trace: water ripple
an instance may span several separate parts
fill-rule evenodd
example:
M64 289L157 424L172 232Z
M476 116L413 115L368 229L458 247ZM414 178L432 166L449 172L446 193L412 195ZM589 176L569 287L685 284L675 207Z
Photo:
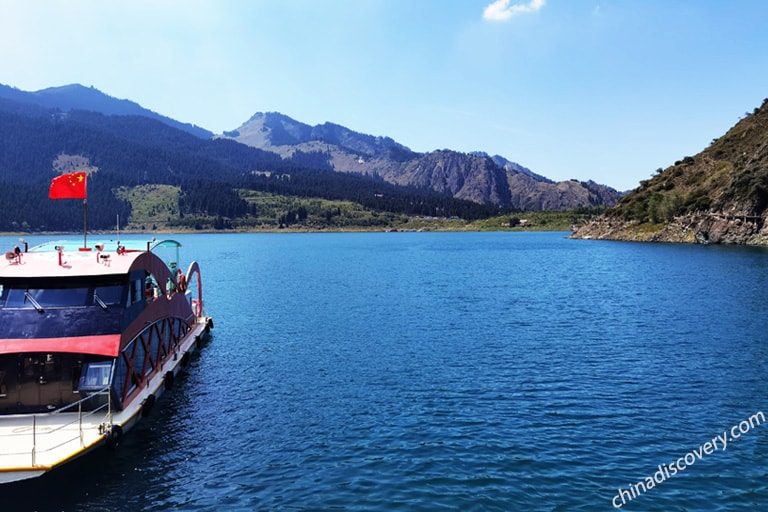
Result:
M417 234L180 236L187 250L197 252L205 275L208 308L216 319L215 335L153 420L130 435L123 448L88 475L93 483L87 496L73 492L69 508L83 510L468 510L485 511L534 510L561 511L609 509L614 496L763 408L768 385L764 377L768 358L764 306L768 301L768 252L756 249L569 241L560 234ZM761 426L629 502L626 510L760 510L768 505L768 433ZM55 509L42 500L36 509Z

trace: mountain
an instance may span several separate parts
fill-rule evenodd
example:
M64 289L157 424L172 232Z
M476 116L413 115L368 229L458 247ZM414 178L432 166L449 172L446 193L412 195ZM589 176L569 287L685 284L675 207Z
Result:
M88 171L88 224L91 229L113 228L118 214L125 221L131 215L131 205L120 195L119 190L148 185L170 185L180 190L186 203L175 207L176 214L206 211L211 215L246 214L248 205L234 191L233 184L243 180L257 165L284 165L276 155L225 140L204 140L156 120L141 116L108 115L82 110L63 111L0 98L0 202L4 208L0 221L0 231L70 231L82 222L82 214L67 201L48 201L48 187L53 177L63 172Z
M498 155L493 157L481 152L462 153L445 149L424 153L417 153L389 138L362 134L332 123L312 126L299 122L278 112L257 113L235 130L225 132L222 136L263 150L275 152L284 158L344 173L353 173L379 178L393 184L425 188L477 203L524 210L563 210L581 207L608 206L615 204L621 194L612 188L592 182L567 181L556 183Z
M153 118L136 115L108 115L88 110L47 108L37 103L23 103L0 97L0 201L4 212L0 219L0 232L31 231L72 231L82 222L82 212L69 201L48 201L48 187L52 178L64 172L83 171L88 172L88 229L114 229L117 213L123 225L130 224L137 204L150 227L156 224L170 229L275 228L310 220L314 229L378 226L387 227L392 221L407 222L407 216L455 216L465 220L485 219L506 212L430 190L398 186L375 177L335 172L323 167L322 159L298 151L288 160L275 153L251 147L226 138L203 139Z
M642 182L640 187L621 198L616 205L604 214L581 226L571 235L575 238L592 238L624 240L763 245L768 244L768 139L768 98L761 106L748 113L724 135L712 141L711 145L696 155L682 158L666 169L659 169L655 176Z
M228 139L278 155L288 165L360 175L400 186L421 188L484 205L521 210L562 210L584 207L613 205L621 194L611 188L592 182L567 181L556 183L498 155L492 157L480 152L466 154L448 150L418 153L388 137L379 137L359 133L337 124L329 123L313 126L298 122L280 113L256 113L238 129L223 133L217 140ZM30 92L0 84L0 99L20 105L35 106L44 111L54 109L62 113L94 112L113 117L133 118L138 117L156 120L171 128L183 131L200 139L209 140L214 134L200 127L179 122L146 109L131 101L116 99L91 87L73 84ZM146 144L161 146L165 136L176 137L167 130L164 135L155 130L149 132L160 136L152 142L140 132L131 134L120 128L121 136ZM111 129L118 123L110 123Z
M107 95L92 87L86 87L76 84L48 88L33 92L23 91L0 83L0 97L22 104L33 104L48 108L58 109L64 112L68 112L72 110L83 110L97 112L107 115L136 116L141 116L157 120L172 127L189 133L203 139L209 139L213 136L212 132L191 124L183 123L161 115L142 107L138 104L125 99L118 99Z
M284 202L283 208L293 208L284 215L264 220L265 211L261 194L320 199L358 205L367 211L363 225L388 225L393 215L484 219L517 210L543 209L556 210L613 204L620 193L592 182L569 181L556 183L498 155L492 157L484 153L462 153L446 149L419 154L392 139L359 133L337 124L306 125L279 113L257 113L239 128L216 137L204 129L167 118L128 100L119 100L94 89L75 84L29 92L0 84L0 199L7 213L0 220L0 232L30 229L63 230L72 225L71 215L60 204L40 201L53 174L82 167L89 170L89 205L101 206L88 223L95 229L111 225L108 210L118 211L124 218L131 215L131 208L149 192L165 191L152 207L141 206L148 219L166 210L165 225L206 225L207 219L216 218L216 226L263 226L306 217L307 212L296 210L298 203ZM315 226L338 226L352 218L336 206L313 202Z
M339 125L328 122L314 127L294 120L283 114L272 112L270 113L257 113L235 131L223 134L251 146L275 150L285 156L289 156L292 152L289 148L306 144L305 149L316 150L316 148L322 148L323 144L336 146L366 156L371 157L403 152L409 155L413 154L410 150L387 137L377 137L361 134Z

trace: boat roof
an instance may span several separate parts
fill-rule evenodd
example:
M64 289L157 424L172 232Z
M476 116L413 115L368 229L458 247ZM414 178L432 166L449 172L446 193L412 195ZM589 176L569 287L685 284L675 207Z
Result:
M157 243L154 239L146 242L138 241L119 242L120 250L116 241L96 242L87 247L74 241L58 241L45 243L26 250L18 247L5 253L0 262L0 278L34 278L99 276L127 274L142 256L158 247L178 247L182 245L174 240L164 240Z

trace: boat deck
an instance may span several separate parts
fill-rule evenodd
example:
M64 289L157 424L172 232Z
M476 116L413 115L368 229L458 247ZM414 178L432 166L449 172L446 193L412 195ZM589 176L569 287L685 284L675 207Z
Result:
M83 412L81 416L76 412L70 412L30 415L3 416L0 422L0 483L40 474L97 446L105 437L99 425L108 421L106 410L94 412Z

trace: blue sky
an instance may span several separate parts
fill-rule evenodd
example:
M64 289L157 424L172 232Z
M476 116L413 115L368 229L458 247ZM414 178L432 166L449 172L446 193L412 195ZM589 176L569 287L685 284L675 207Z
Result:
M218 0L0 0L0 82L26 91L78 82L116 97L129 99L157 112L219 133L236 128L256 112L277 111L310 125L329 121L366 134L388 136L418 152L446 149L497 153L554 180L591 179L625 191L686 155L698 153L768 97L768 2L759 0Z

